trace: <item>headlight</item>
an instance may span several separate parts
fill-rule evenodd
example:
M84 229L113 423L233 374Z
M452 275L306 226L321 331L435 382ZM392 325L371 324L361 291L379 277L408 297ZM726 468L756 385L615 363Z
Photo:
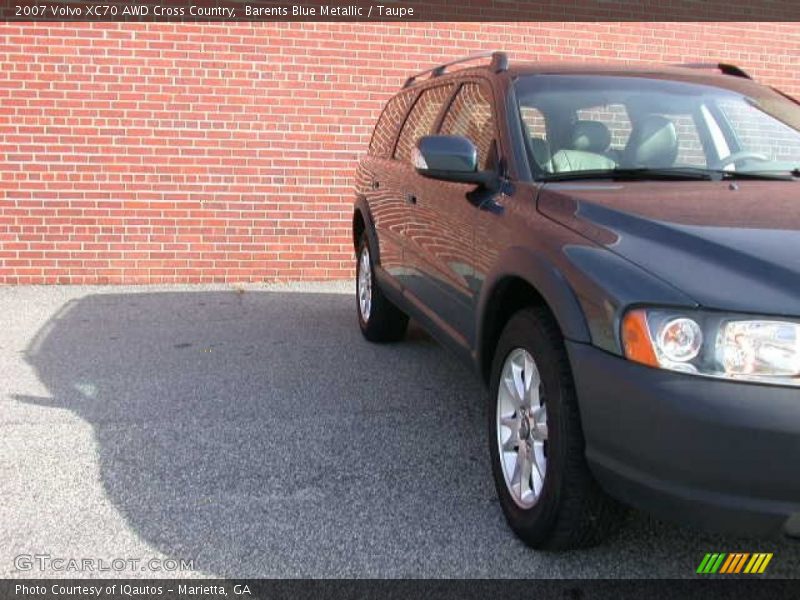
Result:
M654 367L714 377L763 382L775 384L800 386L800 322L753 318L749 316L729 315L711 312L662 309L633 309L623 317L621 335L624 354L628 359Z
M690 318L678 317L664 322L658 329L655 346L658 353L664 361L672 363L684 363L693 359L698 355L703 343L703 334L700 325Z

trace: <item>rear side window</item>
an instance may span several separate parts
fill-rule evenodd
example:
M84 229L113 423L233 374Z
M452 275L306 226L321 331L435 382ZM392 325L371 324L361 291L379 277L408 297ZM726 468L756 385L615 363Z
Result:
M450 95L453 88L452 84L428 89L422 93L412 109L401 131L394 157L400 160L410 162L412 151L421 137L431 134L434 125L444 103Z
M489 92L482 86L476 83L465 83L460 89L443 120L440 130L441 134L462 136L471 140L477 149L479 169L483 170L489 168L492 160L492 149L495 138L495 126Z
M369 154L383 158L387 158L391 156L394 142L397 131L408 108L413 98L413 94L409 92L405 92L397 95L388 102L379 119L374 131L369 147Z

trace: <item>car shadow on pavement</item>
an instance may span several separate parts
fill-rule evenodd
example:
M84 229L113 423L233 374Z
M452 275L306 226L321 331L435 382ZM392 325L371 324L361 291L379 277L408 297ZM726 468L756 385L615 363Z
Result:
M377 346L363 341L356 323L354 297L344 294L244 291L194 291L88 295L65 305L38 334L25 355L53 398L16 397L21 401L69 409L94 427L101 480L106 495L138 537L170 557L194 559L197 570L223 577L448 577L690 576L705 551L753 551L756 546L730 547L731 540L665 525L636 513L620 535L603 548L562 555L532 552L515 539L504 523L492 485L486 447L483 389L470 371L413 325L404 343Z

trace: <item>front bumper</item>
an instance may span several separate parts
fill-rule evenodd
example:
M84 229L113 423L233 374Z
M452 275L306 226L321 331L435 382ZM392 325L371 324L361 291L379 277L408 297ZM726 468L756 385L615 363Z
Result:
M641 366L586 344L567 342L567 346L573 370L586 443L587 460L598 482L612 496L663 518L715 529L751 535L787 534L800 537L800 389L715 380Z

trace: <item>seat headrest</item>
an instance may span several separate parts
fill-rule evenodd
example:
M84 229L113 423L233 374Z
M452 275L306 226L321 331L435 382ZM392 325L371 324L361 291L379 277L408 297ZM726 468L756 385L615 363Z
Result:
M630 166L669 167L673 165L678 155L678 141L677 132L674 124L670 119L657 115L650 115L635 125L632 131L624 153L625 163Z
M572 149L588 152L601 153L605 152L609 148L611 141L611 134L607 126L598 121L584 120L577 120L573 126L571 142Z

